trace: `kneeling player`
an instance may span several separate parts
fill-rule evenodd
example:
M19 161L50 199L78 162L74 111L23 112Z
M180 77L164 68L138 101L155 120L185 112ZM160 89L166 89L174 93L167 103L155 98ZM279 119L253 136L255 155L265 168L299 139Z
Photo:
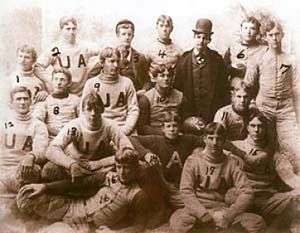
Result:
M48 130L49 134L49 138L52 139L56 136L66 123L75 118L79 116L79 96L69 93L69 87L72 82L72 78L71 74L68 70L63 68L60 68L53 71L52 75L53 93L46 98L45 102L39 103L35 109L35 116L40 120L46 123Z
M170 221L172 232L189 232L198 222L202 228L205 224L219 227L220 228L226 228L237 223L248 232L259 232L265 224L261 217L254 214L244 213L250 204L253 197L253 192L246 176L238 167L235 160L227 156L223 152L223 146L225 141L226 135L224 127L220 124L216 123L211 123L206 126L204 139L205 147L203 151L193 154L187 158L183 169L180 186L185 206L185 208L177 210L172 216ZM225 195L230 187L235 187L239 190L239 194L235 202L230 206L225 203Z
M19 187L25 183L36 181L40 176L40 167L36 164L41 164L45 159L44 154L48 145L48 134L45 124L33 118L30 110L31 102L31 92L25 87L20 86L13 89L10 94L11 100L11 110L4 121L1 125L1 135L0 139L1 143L0 168L1 171L0 178L1 196L5 195L6 196L15 197Z
M111 141L115 144L117 148L122 150L128 148L133 148L131 143L127 137L122 133L110 122L102 118L102 114L104 111L104 105L99 95L95 93L90 93L83 98L82 103L82 109L80 117L70 121L59 133L50 144L46 154L46 156L50 161L44 167L42 172L43 178L49 181L63 179L71 176L72 180L76 178L92 174L96 171L104 167L103 159L108 158L108 165L113 163L113 157L107 157L113 155L114 151L112 150Z
M68 180L42 184L30 184L23 187L20 191L17 198L18 207L23 211L31 214L35 214L49 220L61 220L72 224L79 222L88 225L92 228L96 228L101 232L118 232L122 232L135 233L143 232L147 220L148 202L147 197L136 182L139 169L138 158L132 149L130 153L125 153L120 150L115 154L116 172L108 175L114 179L110 179L102 172L102 177L98 179L98 185L99 191L93 196L87 199L72 199L59 195L77 187L77 183L72 183Z

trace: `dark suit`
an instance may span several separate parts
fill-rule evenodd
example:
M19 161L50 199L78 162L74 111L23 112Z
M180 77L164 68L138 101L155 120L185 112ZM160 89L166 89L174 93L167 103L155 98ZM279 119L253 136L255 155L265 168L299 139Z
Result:
M222 57L216 51L208 49L204 54L205 64L199 68L195 62L195 56L192 51L194 50L186 51L178 61L176 68L176 73L174 87L183 92L183 94L186 98L189 104L189 110L193 116L201 116L209 122L213 120L214 115L219 108L230 103L230 95L229 84L226 77L224 61ZM195 69L197 69L197 77L195 77Z

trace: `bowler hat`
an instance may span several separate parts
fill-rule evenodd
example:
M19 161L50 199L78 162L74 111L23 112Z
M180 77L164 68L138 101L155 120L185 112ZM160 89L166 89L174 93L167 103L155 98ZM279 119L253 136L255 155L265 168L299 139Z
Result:
M191 30L195 33L198 33L213 34L212 29L212 23L209 19L203 18L201 18L197 20L197 21L194 29Z

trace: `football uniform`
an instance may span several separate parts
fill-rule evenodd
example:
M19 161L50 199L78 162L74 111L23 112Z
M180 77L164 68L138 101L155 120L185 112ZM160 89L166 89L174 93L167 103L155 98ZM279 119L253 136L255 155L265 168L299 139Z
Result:
M82 160L87 161L98 160L108 156L106 155L111 153L111 148L110 143L111 141L120 149L127 147L133 148L132 144L126 136L122 133L120 131L113 123L103 118L101 127L97 130L93 131L88 130L82 117L80 117L70 121L70 122L65 125L59 133L50 144L48 150L46 154L47 158L52 162L62 167L69 168L73 162ZM59 155L59 158L56 156Z
M67 44L61 41L52 44L42 55L38 57L36 69L40 69L41 66L44 69L48 68L51 64L55 68L61 68L59 67L67 68L71 72L72 76L72 83L70 87L70 93L80 96L82 92L85 83L87 79L87 68L88 62L90 57L97 55L96 51L93 51L82 45L78 44L73 45Z
M187 109L184 109L185 105L185 99L180 91L175 89L171 89L168 95L164 96L160 95L156 88L152 88L139 98L140 114L138 122L138 133L144 135L158 134L162 135L162 130L164 123L164 116L166 111L171 111L177 113L183 117L183 112Z
M89 79L86 83L83 92L82 100L88 93L95 92L100 95L104 104L105 110L103 114L102 113L103 118L108 119L113 121L121 128L122 132L128 135L133 131L139 116L139 110L136 93L132 81L128 78L123 76L119 76L115 79L111 80L104 77L101 73L99 76Z
M1 124L1 144L0 167L1 169L0 182L5 189L16 192L17 182L16 174L20 162L29 152L35 155L35 163L39 163L45 161L45 152L48 145L48 134L47 129L44 123L33 118L31 112L25 115L16 114L16 113L12 111L7 115L5 120Z
M60 97L53 94L49 95L45 101L38 104L35 110L34 114L36 118L46 123L48 130L49 134L49 138L52 139L56 136L66 123L73 119L77 118L79 114L79 104L80 100L78 96L72 94L68 94Z
M99 185L100 189L95 195L87 199L73 199L65 196L44 194L33 198L28 198L28 194L19 193L17 200L18 206L23 211L37 214L39 216L51 220L62 220L68 223L74 223L78 219L79 219L97 227L105 226L110 227L115 227L122 222L131 223L135 221L135 217L141 218L146 218L148 205L146 196L137 183L134 182L127 185L121 184L115 174L116 179L112 182L103 181ZM52 193L56 193L59 188L55 182L47 184ZM53 183L57 190L53 189ZM66 185L64 185L63 189L66 189Z
M23 86L30 90L31 94L32 101L34 101L36 95L41 91L46 91L46 87L44 82L37 77L33 72L32 69L31 71L25 72L21 71L17 71L10 75L10 89L12 89L19 86Z
M226 128L227 132L227 140L233 141L236 140L241 140L245 139L247 135L247 131L246 129L248 121L247 117L245 116L240 115L236 112L234 110L232 106L233 105L228 105L219 109L216 113L214 118L214 122L220 123Z

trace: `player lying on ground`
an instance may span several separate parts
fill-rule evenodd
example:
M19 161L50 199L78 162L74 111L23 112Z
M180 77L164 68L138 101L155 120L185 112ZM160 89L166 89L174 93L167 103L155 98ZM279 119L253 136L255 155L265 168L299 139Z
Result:
M52 84L53 90L51 94L47 98L44 102L39 103L35 109L34 115L41 121L46 123L48 130L49 138L52 139L56 136L66 123L75 118L79 117L79 102L80 100L78 96L69 93L69 86L71 85L72 79L71 73L66 69L64 68L60 68L53 71L52 76Z
M204 139L205 145L204 150L193 154L187 158L183 169L180 186L180 190L182 194L185 207L174 212L170 220L171 228L172 232L179 233L189 232L193 227L197 225L201 228L209 225L213 227L226 228L237 225L241 227L248 232L262 232L265 225L263 219L257 215L249 213L245 213L253 198L253 192L245 173L239 169L234 158L226 156L223 152L223 147L226 137L226 132L224 127L218 123L211 123L206 126ZM238 191L238 196L234 203L229 204L225 202L225 195L231 187L236 187Z
M115 155L116 169L116 173L112 172L106 176L103 172L98 177L97 182L98 192L93 196L87 199L73 199L62 195L75 188L83 188L68 180L60 181L51 183L31 184L24 186L20 191L17 198L17 203L20 210L29 214L34 214L46 219L53 221L57 221L62 220L72 225L77 223L84 224L87 229L97 229L97 232L117 232L138 233L143 232L147 219L147 214L149 207L147 197L136 182L139 171L138 157L135 151L124 153L119 149Z

